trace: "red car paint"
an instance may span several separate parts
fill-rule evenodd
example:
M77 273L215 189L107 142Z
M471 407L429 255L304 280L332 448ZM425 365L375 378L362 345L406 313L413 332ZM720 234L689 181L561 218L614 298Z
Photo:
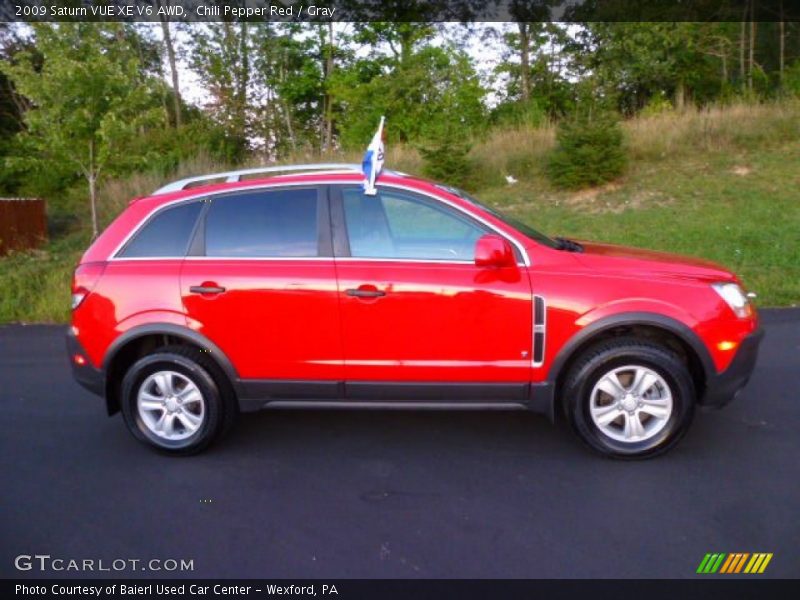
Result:
M756 313L740 319L709 284L738 281L734 274L712 263L632 248L584 242L584 252L566 252L538 243L483 209L431 183L411 177L386 174L379 179L382 186L396 186L432 196L486 222L515 247L516 261L500 268L465 264L444 264L328 258L279 260L237 259L126 259L113 257L129 234L157 208L183 198L249 188L293 184L320 185L361 182L360 175L315 173L213 185L136 200L98 237L82 258L73 283L73 292L87 294L73 314L73 332L93 368L107 367L109 350L120 335L146 324L170 324L199 333L220 348L242 380L260 380L537 383L554 379L551 369L557 356L582 330L609 317L644 313L668 318L692 331L703 344L717 373L725 372L743 339L758 328ZM532 353L534 295L546 302L544 357L537 364ZM211 295L190 293L190 286L224 286L225 293ZM378 297L350 296L346 290L386 293Z

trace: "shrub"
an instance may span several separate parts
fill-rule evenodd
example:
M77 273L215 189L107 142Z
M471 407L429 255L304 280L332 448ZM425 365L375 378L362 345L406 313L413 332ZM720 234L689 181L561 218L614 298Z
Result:
M592 116L584 116L560 122L556 135L556 145L549 155L546 170L549 179L556 187L572 189L597 185L613 180L622 174L627 163L622 131L616 119L606 114Z
M652 96L644 107L639 113L641 117L649 117L658 116L663 114L672 112L674 108L671 102L663 91Z
M800 97L800 60L797 60L785 70L783 84L784 91L788 92L788 93L797 97Z
M468 142L455 139L439 138L417 148L423 159L423 174L430 178L441 182L460 187L468 186L472 169L468 156L471 146Z
M521 101L504 103L495 108L491 115L493 124L503 127L519 127L524 126L536 128L544 125L548 121L548 116L547 112L539 101L535 98L526 103Z

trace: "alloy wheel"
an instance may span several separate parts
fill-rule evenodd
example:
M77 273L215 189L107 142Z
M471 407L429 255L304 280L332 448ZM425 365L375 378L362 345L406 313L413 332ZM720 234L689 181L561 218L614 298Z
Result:
M610 370L600 377L592 390L590 398L590 415L596 427L605 435L614 440L627 443L635 443L645 441L657 435L667 424L673 412L673 400L670 388L665 379L652 369L639 365L628 365Z
M183 440L195 434L201 427L205 419L205 403L202 394L195 383L179 372L166 370L153 373L142 382L137 395L137 408L139 416L147 429L157 437L167 440Z

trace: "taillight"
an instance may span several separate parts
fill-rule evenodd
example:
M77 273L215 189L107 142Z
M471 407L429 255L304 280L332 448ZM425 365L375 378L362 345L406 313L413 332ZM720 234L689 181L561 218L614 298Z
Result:
M73 291L71 298L71 309L74 310L79 306L88 294L88 292L82 288L77 289L79 290Z
M86 263L78 266L74 273L72 283L72 310L75 310L83 301L93 289L103 272L105 267L105 263Z

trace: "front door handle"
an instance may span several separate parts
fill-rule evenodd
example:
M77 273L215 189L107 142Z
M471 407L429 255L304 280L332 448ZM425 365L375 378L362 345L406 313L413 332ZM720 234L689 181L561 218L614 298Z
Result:
M372 286L361 286L360 288L354 289L346 289L345 291L346 295L353 297L364 298L373 298L385 296L387 292L380 290L376 289Z
M225 292L227 288L215 285L206 284L202 285L196 286L191 286L189 289L191 293L202 294L219 294Z

